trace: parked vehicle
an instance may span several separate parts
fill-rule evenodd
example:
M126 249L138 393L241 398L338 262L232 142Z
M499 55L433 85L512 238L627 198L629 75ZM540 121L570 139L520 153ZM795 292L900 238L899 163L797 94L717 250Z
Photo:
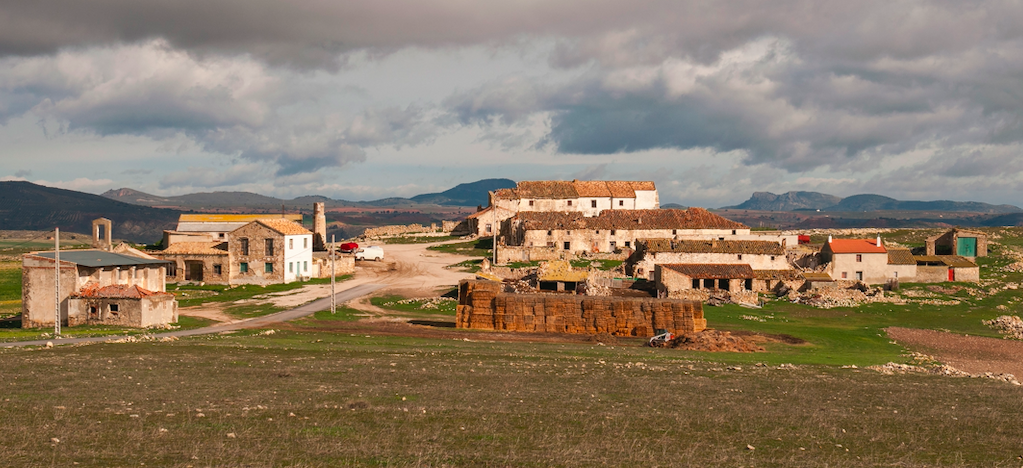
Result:
M376 246L369 246L357 250L355 254L355 260L368 260L381 261L384 256L384 252L382 247Z
M345 253L351 253L356 251L360 248L358 244L354 242L346 242L348 243L343 243L339 245L340 252Z

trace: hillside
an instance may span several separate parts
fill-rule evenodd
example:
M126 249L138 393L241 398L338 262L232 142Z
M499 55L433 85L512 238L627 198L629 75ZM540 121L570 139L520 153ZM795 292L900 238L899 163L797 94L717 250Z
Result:
M86 233L91 232L91 224L94 219L104 217L113 220L113 238L139 242L153 242L160 239L163 230L173 228L177 222L179 211L153 208L125 203L86 193L42 186L22 181L0 182L0 225L6 230L48 230L58 227L63 230Z
M516 187L516 182L509 179L485 179L476 182L460 184L444 192L418 195L411 198L414 202L435 204L449 206L487 206L489 202L488 192L500 189Z
M755 192L750 199L738 205L722 208L727 209L774 211L817 210L831 212L911 211L923 211L966 212L995 214L1023 212L1021 208L1011 205L996 205L978 202L961 202L945 200L931 201L902 201L889 197L873 194L861 194L844 198L816 192L804 192L794 191L778 195L768 192Z

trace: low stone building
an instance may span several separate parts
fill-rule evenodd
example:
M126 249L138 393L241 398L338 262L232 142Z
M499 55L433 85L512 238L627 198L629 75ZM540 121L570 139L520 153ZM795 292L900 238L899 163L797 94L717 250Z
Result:
M987 256L987 235L983 232L958 229L953 229L943 234L930 237L925 240L925 251L927 256L942 255L955 255L970 258L982 257Z
M273 218L287 220L300 224L304 221L302 214L274 214L266 213L264 214L181 214L176 228L173 232L180 234L205 235L211 241L227 241L231 232L246 225L255 220ZM168 243L163 247L169 247Z
M954 281L967 282L974 282L979 281L979 265L965 257L953 255L938 255L932 256L927 255L923 256L915 256L916 270L914 277L904 281L924 283L950 282Z
M766 241L728 240L685 240L663 239L642 239L637 242L638 248L625 262L625 273L631 276L653 279L655 266L661 264L747 264L754 270L784 270L791 269L786 257L784 246L779 243Z
M748 226L721 217L701 208L690 208L685 210L671 209L631 210L604 210L598 216L588 217L580 213L558 212L530 212L518 213L503 224L498 252L499 261L527 261L550 258L551 254L558 255L575 256L586 253L605 253L635 249L638 240L646 238L668 238L697 237L705 239L736 235L748 235L750 231Z
M74 325L86 323L102 323L133 326L148 326L176 322L176 303L172 298L158 293L165 293L165 261L143 258L99 250L60 251L60 312L62 325ZM23 255L22 280L22 328L53 327L56 314L54 299L56 286L54 252L37 252ZM92 306L103 307L107 315L88 316ZM119 314L121 310L130 311L131 318L111 315L110 311ZM122 292L133 288L135 292L129 294Z
M676 298L680 292L688 290L739 291L749 291L753 290L754 270L747 264L657 264L654 270L654 278L657 285L658 297Z

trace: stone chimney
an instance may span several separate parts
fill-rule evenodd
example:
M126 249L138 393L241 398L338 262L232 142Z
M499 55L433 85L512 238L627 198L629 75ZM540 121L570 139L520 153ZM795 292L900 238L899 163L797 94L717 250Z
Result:
M112 221L105 218L98 218L92 222L93 239L92 244L93 248L110 251L112 247Z
M324 204L323 202L315 202L313 209L313 247L314 251L325 251L326 227Z

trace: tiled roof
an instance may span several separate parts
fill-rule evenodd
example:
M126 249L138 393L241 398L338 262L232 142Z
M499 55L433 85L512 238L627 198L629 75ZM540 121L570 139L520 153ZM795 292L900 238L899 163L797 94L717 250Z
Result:
M278 218L269 218L256 220L259 223L284 235L310 235L313 233L302 226L302 225L290 220Z
M762 280L797 280L802 278L802 274L798 270L790 269L784 270L753 270L754 278Z
M936 263L955 268L968 268L977 267L977 264L964 257L955 255L938 255L928 256L925 255L921 256L913 256L917 264Z
M901 249L893 248L888 250L888 264L895 265L915 265L916 261L909 249Z
M784 249L778 242L764 241L738 240L684 240L662 239L642 239L637 242L648 251L653 253L662 252L691 253L723 253L746 254L777 255L784 255Z
M274 217L279 219L283 219L300 222L302 221L302 214L279 214L277 215L265 213L263 214L183 214L179 215L179 222L247 222Z
M599 229L637 230L670 229L747 229L745 225L729 220L700 208L690 208L686 210L668 209L634 210L603 210L597 217L586 217L580 212L520 212L512 219L522 221L526 230Z
M172 255L176 254L201 255L227 255L227 242L179 242L174 244L159 252L154 252L158 255Z
M692 278L703 279L750 279L754 278L754 272L749 264L661 264L660 267L677 272Z
M575 180L571 181L523 181L518 183L515 189L500 189L495 191L495 197L499 199L573 199L581 197L599 197L636 198L635 190L657 190L653 181L584 181Z
M172 294L164 292L155 292L133 285L110 285L102 287L97 283L91 282L86 284L83 288L76 293L72 294L72 297L95 298L109 298L116 299L120 298L139 299L150 296L172 296Z
M834 253L886 253L887 251L884 246L877 247L876 240L866 239L834 239L829 243L825 244L825 249L830 246L830 250Z
M810 281L825 282L829 282L834 281L829 274L821 272L805 272L801 274L805 280Z

